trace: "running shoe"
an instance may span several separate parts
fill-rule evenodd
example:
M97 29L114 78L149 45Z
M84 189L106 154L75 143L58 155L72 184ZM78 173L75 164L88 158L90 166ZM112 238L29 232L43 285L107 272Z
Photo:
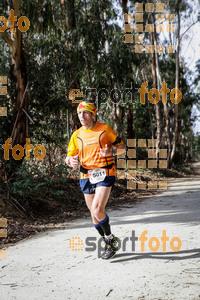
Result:
M112 239L109 239L109 240L104 237L104 242L106 243L105 247L105 251L103 253L101 257L103 258L101 259L108 259L113 258L116 254L117 249L118 251L118 243L117 238L113 235Z

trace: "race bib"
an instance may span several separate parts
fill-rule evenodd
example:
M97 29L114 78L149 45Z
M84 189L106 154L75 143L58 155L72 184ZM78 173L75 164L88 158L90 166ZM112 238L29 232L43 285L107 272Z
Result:
M106 176L106 170L102 168L98 168L100 169L90 170L88 171L89 177L90 182L93 184L95 184L99 182L104 180Z

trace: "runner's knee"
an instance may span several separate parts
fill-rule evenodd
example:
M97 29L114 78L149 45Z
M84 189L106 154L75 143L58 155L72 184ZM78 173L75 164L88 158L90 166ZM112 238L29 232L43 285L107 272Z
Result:
M98 220L101 219L102 214L104 214L104 208L99 206L98 206L94 208L91 213L92 213L93 217L94 217Z

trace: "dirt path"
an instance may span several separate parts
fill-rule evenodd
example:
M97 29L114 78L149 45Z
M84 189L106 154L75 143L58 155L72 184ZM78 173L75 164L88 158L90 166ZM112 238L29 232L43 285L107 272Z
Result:
M124 206L119 210L108 210L113 231L122 241L126 238L126 249L121 248L114 260L104 261L98 257L98 247L96 251L91 251L91 246L86 245L86 237L93 237L94 241L98 245L97 235L89 218L80 219L70 224L65 229L46 232L7 248L7 258L0 259L0 287L2 300L48 299L52 300L79 299L136 299L141 300L190 299L195 300L200 299L200 176L193 178L175 179L171 182L167 191L148 199L144 199L130 207ZM166 252L163 252L161 238L164 229L170 241L175 236L181 240L182 245L179 251L175 252L171 249L169 240L167 243ZM139 237L146 229L148 232L144 252L141 251L141 241L135 241L135 248L130 238L135 230L135 236ZM73 251L69 246L69 241L74 237L79 237L83 242L83 246L75 246L76 250L81 247L84 251ZM160 247L155 253L148 248L150 237L157 237L160 243Z

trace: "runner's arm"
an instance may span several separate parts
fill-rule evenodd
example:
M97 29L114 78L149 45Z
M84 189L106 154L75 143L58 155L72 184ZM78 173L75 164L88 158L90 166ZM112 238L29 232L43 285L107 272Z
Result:
M77 167L79 163L78 162L79 151L77 145L77 131L76 131L72 134L68 147L68 153L66 158L65 161L68 166L75 168Z
M119 155L125 152L126 152L126 146L123 142L122 140L115 132L110 126L106 125L106 131L108 138L112 145L112 155Z

